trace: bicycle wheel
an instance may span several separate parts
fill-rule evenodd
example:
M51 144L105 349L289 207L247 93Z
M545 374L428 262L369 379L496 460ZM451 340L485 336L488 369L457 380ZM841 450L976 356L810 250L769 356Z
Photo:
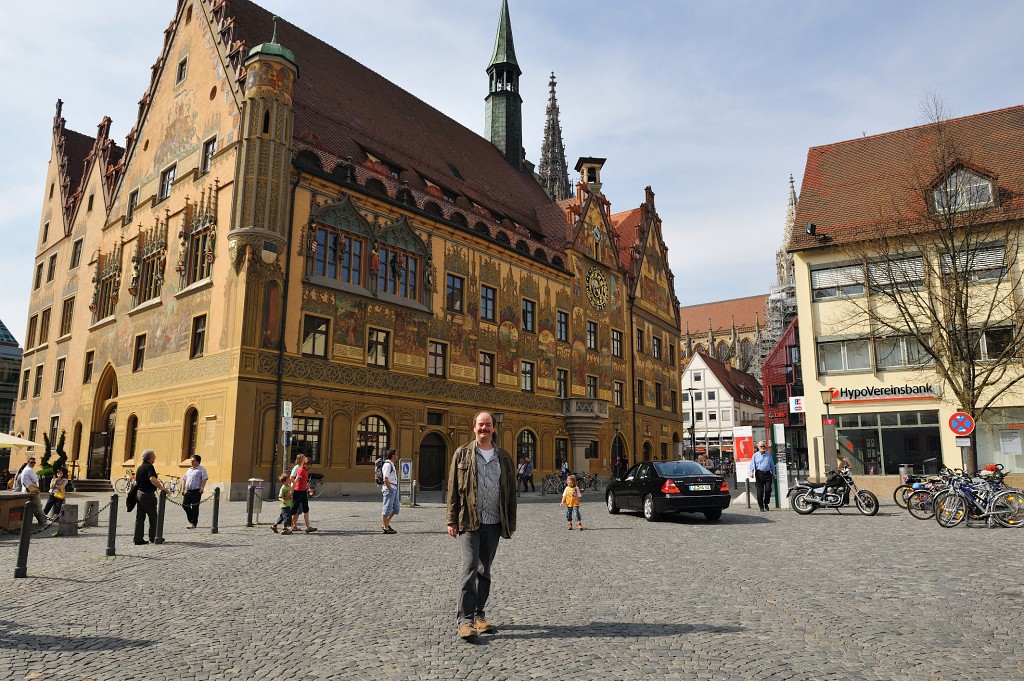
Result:
M955 493L950 493L944 495L935 501L935 518L939 525L946 528L954 527L964 521L967 515L967 501L962 495Z
M933 501L934 503L934 495L931 490L921 489L913 492L907 499L907 510L914 518L924 520L932 518L934 514Z
M310 494L313 498L317 498L321 496L323 492L324 488L324 483L320 480L318 480L310 484Z
M992 518L1000 525L1006 527L1017 527L1024 526L1024 496L1018 490L1007 490L998 494L992 504Z
M913 487L909 485L900 485L894 490L893 495L894 502L900 507L906 509L907 507L907 499L911 493L915 491Z
M114 490L119 494L126 494L128 487L128 481L126 477L122 477L115 480L113 484Z
M596 475L591 478L592 489L597 492L601 492L603 488L603 484L600 478Z

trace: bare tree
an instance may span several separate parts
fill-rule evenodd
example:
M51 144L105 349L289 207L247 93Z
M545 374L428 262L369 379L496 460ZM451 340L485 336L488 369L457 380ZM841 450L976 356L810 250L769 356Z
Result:
M888 206L880 206L878 222L853 241L840 246L847 257L863 266L865 296L849 299L868 326L878 369L913 370L942 383L943 392L978 422L1024 379L1020 360L1024 342L1024 306L1022 302L1021 271L1017 264L1021 224L1002 213L997 180L973 163L970 140L957 126L949 124L941 99L929 94L922 105L931 121L913 132L917 135L905 185ZM977 468L976 435L972 435L972 446L964 465L971 471Z

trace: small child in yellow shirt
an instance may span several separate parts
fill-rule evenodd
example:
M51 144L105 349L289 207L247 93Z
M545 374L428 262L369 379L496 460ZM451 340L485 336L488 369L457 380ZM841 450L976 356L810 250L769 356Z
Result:
M580 513L580 509L581 491L577 485L576 475L568 475L566 483L566 487L563 493L560 506L566 506L566 516L569 531L573 529L572 519L574 514L576 519L579 531L584 529Z

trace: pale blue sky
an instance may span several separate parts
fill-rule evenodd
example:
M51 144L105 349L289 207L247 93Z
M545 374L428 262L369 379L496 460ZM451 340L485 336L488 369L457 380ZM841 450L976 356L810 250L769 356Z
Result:
M655 191L681 304L687 305L764 293L774 280L774 255L781 242L790 173L800 185L808 147L922 124L921 98L928 90L942 97L952 115L959 116L1020 104L1024 56L1019 36L1024 24L1024 3L1008 1L715 1L665 0L568 2L509 0L524 101L524 145L531 160L539 162L549 72L555 71L568 166L581 156L605 156L604 190L617 213L641 204L647 184ZM4 136L0 181L0 291L0 319L23 341L55 102L62 98L68 127L91 136L104 114L113 118L112 136L120 143L132 125L175 4L172 0L6 2L0 29L0 57L7 94L0 115ZM488 66L501 0L392 0L386 3L327 0L264 0L261 4L378 72L473 130L482 131Z

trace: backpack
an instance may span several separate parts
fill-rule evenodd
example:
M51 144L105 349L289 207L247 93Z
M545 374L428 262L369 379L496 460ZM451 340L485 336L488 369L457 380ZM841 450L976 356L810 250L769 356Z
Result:
M384 484L383 466L386 459L380 458L375 461L375 483L379 486Z

